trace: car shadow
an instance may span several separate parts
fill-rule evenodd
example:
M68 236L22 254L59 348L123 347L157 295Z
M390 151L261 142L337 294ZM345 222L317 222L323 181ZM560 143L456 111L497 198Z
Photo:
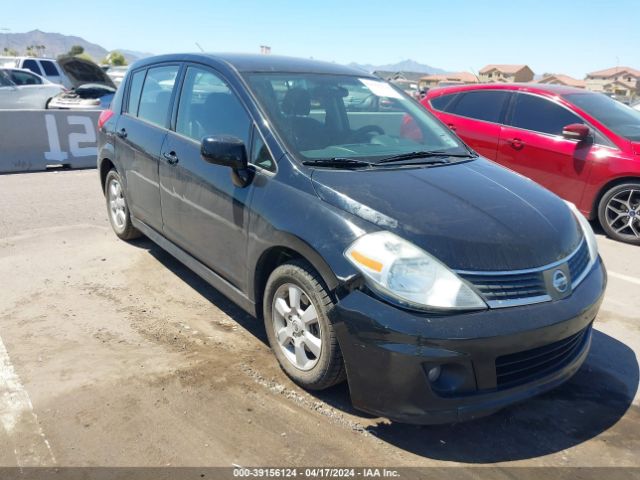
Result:
M201 295L263 343L268 346L268 341L262 322L258 321L208 283L170 254L154 243L146 237L141 238L128 242L133 246L146 250L159 262Z
M629 411L629 421L616 427L621 431L607 439L608 445L627 450L630 437L637 437L640 423L640 408L632 404L638 388L639 370L635 353L623 343L594 328L591 350L586 362L573 378L556 389L522 403L511 406L491 416L473 421L451 425L415 426L392 423L381 423L367 429L382 440L397 447L421 456L433 459L469 463L488 463L521 460L547 455L573 447L595 437L613 426Z
M607 440L609 445L619 442L619 448L626 449L630 438L638 438L640 429L640 407L632 405L640 380L640 372L634 351L620 341L597 330L597 322L593 334L591 350L585 363L573 378L556 389L522 403L511 406L491 416L468 422L449 425L418 426L395 423L359 412L352 407L347 383L341 384L323 391L308 393L365 425L368 432L390 445L427 458L475 464L520 460L547 455L567 449L593 438L615 425L626 414L625 422L616 426L620 433ZM245 312L169 254L147 239L140 239L130 243L147 250L152 256L263 343L268 344L262 323Z

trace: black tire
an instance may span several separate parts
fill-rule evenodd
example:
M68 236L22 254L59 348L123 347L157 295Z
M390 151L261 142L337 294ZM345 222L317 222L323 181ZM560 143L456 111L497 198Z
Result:
M330 313L335 305L322 279L306 262L296 260L284 264L276 268L271 274L266 284L263 305L263 314L267 336L271 347L282 369L293 381L305 389L320 390L330 387L345 380L346 374L343 359L336 336L334 326L331 322ZM281 287L287 288L288 283L298 287L312 303L316 310L319 329L319 337L322 341L320 354L314 366L308 370L302 370L296 367L286 356L276 337L274 319L274 297Z
M111 169L107 174L105 181L105 197L109 221L115 234L122 240L130 240L138 238L142 236L141 232L134 227L131 221L128 205L124 191L122 180L119 174L115 169ZM116 181L122 191L122 201L124 205L123 217L124 217L120 224L117 223L111 208L110 189L114 183Z
M598 219L607 236L615 240L636 245L640 245L640 182L629 182L623 184L617 185L606 192L601 199L598 208ZM626 215L619 218L620 219L614 222L611 221L619 215L612 208L625 213ZM626 206L615 199L624 200L629 199ZM624 227L625 223L628 224L630 219L632 219L630 226ZM634 216L628 215L630 210ZM631 205L631 209L627 208Z

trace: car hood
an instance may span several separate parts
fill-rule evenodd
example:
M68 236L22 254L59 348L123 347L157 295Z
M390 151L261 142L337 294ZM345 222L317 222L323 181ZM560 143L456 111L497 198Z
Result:
M632 142L632 144L633 150L636 155L640 155L640 142Z
M67 56L57 59L58 64L72 84L73 88L77 88L85 84L95 84L107 86L111 88L116 89L115 85L105 72L99 66L92 62L78 57Z
M583 235L575 218L563 200L530 180L484 159L456 164L426 168L377 168L369 170L339 170L317 169L312 172L312 181L319 197L328 203L371 222L382 229L391 231L419 246L439 259L451 268L462 270L510 270L534 268L552 263L569 255L579 244Z

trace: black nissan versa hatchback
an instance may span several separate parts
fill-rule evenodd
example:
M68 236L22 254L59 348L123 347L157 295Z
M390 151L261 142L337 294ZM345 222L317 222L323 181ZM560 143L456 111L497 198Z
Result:
M591 329L603 296L607 277L590 226L577 209L533 182L478 156L424 109L395 87L363 72L335 64L271 56L186 54L148 58L133 65L99 123L99 172L114 233L126 240L145 234L250 313L263 319L270 344L283 370L299 385L317 391L347 379L354 407L398 421L429 424L473 419L555 387L571 377L586 359L591 340Z

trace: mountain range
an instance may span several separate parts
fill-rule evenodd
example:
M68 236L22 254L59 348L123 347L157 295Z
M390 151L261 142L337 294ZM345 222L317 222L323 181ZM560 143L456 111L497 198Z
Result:
M72 46L77 45L82 46L84 50L94 61L99 62L106 57L109 51L97 44L88 41L81 37L57 33L45 32L38 30L34 30L23 33L6 33L0 32L0 55L6 55L8 50L12 50L18 53L18 55L26 55L27 48L31 46L44 46L45 48L40 52L40 56L55 58L60 55L68 52ZM129 63L146 56L150 56L152 54L123 49L115 49L123 54Z
M392 64L377 65L367 64L360 64L353 62L348 65L348 66L361 69L370 73L374 71L386 71L397 72L401 71L410 72L415 72L427 74L432 74L447 73L445 70L425 64L420 63L410 59L409 59Z
M45 46L39 53L40 56L55 58L60 55L68 52L73 45L83 46L84 50L94 61L99 62L110 52L100 45L88 41L81 37L41 31L36 29L26 33L6 33L0 32L0 55L6 55L10 49L21 55L25 55L29 46ZM381 65L350 63L349 66L370 72L377 71L390 71L394 72L401 71L416 72L428 74L439 73L445 73L445 70L408 59L397 63ZM154 55L151 53L125 49L115 49L123 54L129 63L141 58Z

